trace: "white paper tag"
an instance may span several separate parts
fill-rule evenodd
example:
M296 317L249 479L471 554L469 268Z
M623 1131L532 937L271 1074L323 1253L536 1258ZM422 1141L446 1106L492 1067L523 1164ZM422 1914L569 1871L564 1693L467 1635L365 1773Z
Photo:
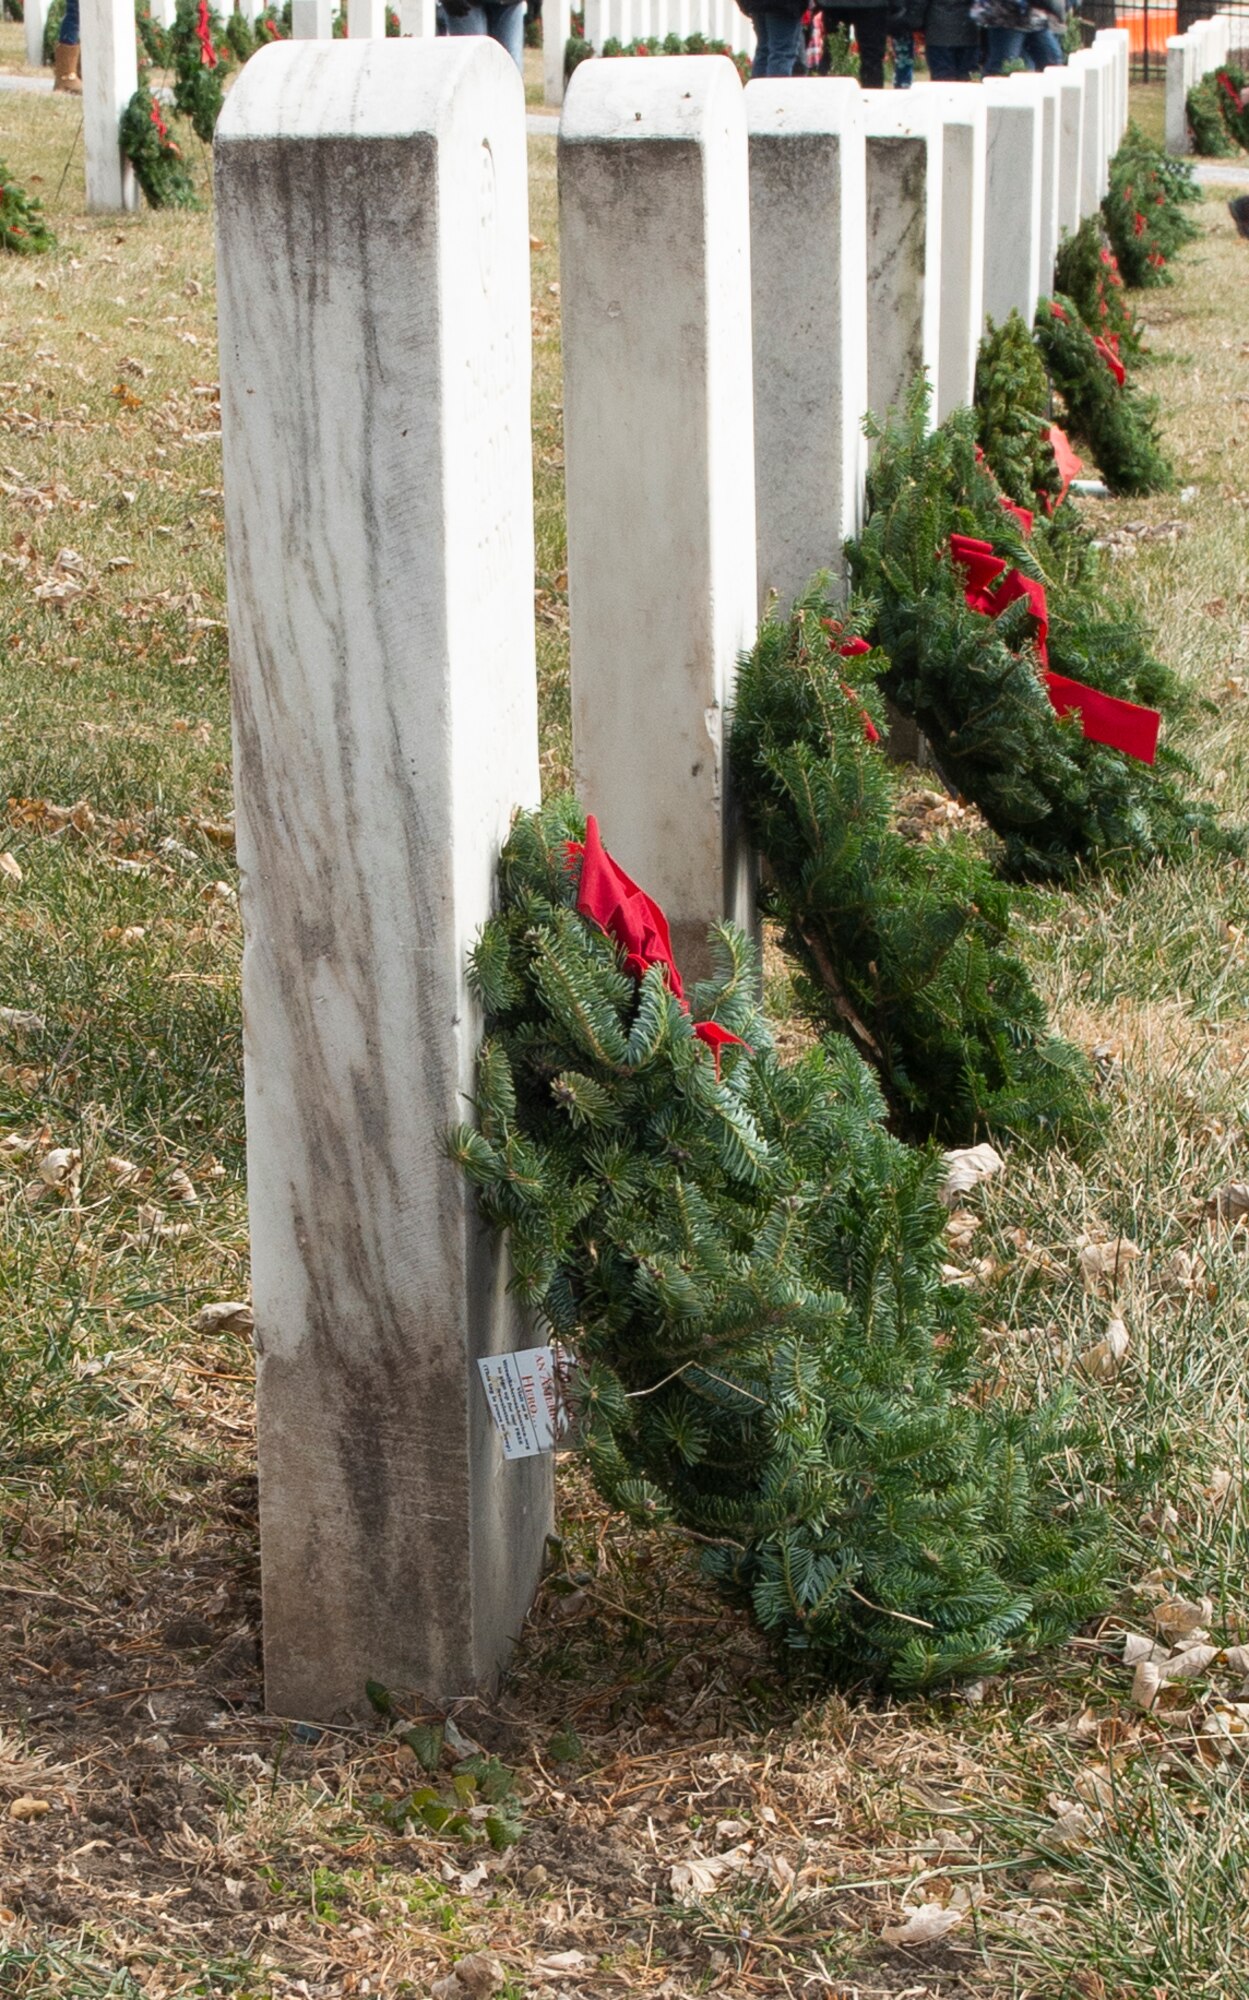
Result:
M495 1427L502 1441L504 1457L509 1460L524 1458L553 1451L561 1424L553 1354L549 1346L479 1358L478 1366Z

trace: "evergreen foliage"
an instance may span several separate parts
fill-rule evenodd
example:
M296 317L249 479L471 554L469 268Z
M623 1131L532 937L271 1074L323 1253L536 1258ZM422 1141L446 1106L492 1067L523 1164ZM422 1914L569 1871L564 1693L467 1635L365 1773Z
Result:
M59 39L65 11L65 0L52 0L45 18L42 48L42 66L54 66L54 51Z
M30 195L10 174L4 163L0 160L0 251L19 255L38 254L56 248L56 238L45 220L39 198Z
M158 102L150 90L145 76L123 112L119 136L122 151L132 164L144 196L153 208L183 207L190 208L199 206L193 179L181 150L170 134Z
M206 0L177 0L175 19L169 33L170 64L175 74L174 104L177 111L186 117L203 143L209 146L224 98L224 79L235 61L219 16Z
M1067 505L1051 521L1038 519L1029 538L1005 511L990 473L976 462L973 412L957 410L932 434L927 429L928 386L920 378L904 415L887 429L868 423L876 444L868 482L868 518L861 536L847 545L854 584L874 606L873 638L889 659L881 684L900 709L926 732L947 784L975 802L1004 844L1004 867L1011 875L1065 879L1081 866L1118 871L1145 860L1181 858L1198 842L1220 851L1241 851L1240 835L1221 830L1212 807L1185 795L1190 766L1165 742L1152 766L1084 738L1076 718L1059 719L1046 693L1033 649L1027 604L1019 602L994 619L967 607L961 574L948 555L951 532L986 540L1022 574L1044 582L1048 597L1050 667L1056 672L1122 699L1176 712L1180 690L1174 675L1151 655L1135 614L1124 607Z
M1240 66L1230 63L1216 71L1215 81L1219 96L1219 106L1227 132L1236 147L1249 151L1249 108L1242 104L1247 82L1245 73Z
M1015 503L1028 508L1056 503L1062 484L1048 435L1051 425L1049 381L1031 332L1014 309L1000 328L990 319L978 352L974 393L978 443L1002 491Z
M160 68L167 66L169 59L168 39L164 29L155 19L146 0L136 0L136 26L142 59L147 64Z
M1160 444L1157 398L1144 395L1130 380L1120 384L1090 330L1082 323L1074 300L1060 296L1040 301L1034 328L1046 368L1066 407L1068 429L1088 445L1108 487L1117 494L1138 495L1170 490L1175 484L1174 471Z
M1050 1035L1043 1003L1011 942L1011 897L964 836L915 846L897 830L898 778L864 728L864 715L884 724L876 674L887 665L879 654L842 657L843 636L817 583L787 621L768 621L738 675L731 745L733 773L751 833L765 863L770 908L807 975L799 998L822 1028L846 1035L873 1066L900 1136L964 1144L987 1135L1080 1145L1097 1129L1091 1074L1080 1052Z
M674 32L663 38L643 38L624 43L614 36L605 40L601 53L603 57L636 57L641 58L680 55L701 55L720 54L728 57L738 70L743 82L749 81L752 60L743 52L734 52L728 43L706 37L699 31L683 39Z
M1189 91L1186 98L1186 116L1194 152L1200 156L1218 158L1231 156L1236 149L1227 130L1222 108L1222 96L1216 74L1210 73L1200 79Z
M1104 1602L1105 1536L1100 1516L1070 1499L1066 1487L1080 1448L1066 1406L1007 1407L983 1369L967 1296L941 1284L942 1228L934 1158L888 1136L873 1079L843 1039L782 1067L750 997L755 975L745 941L727 926L716 934L717 977L694 992L694 1013L744 1034L754 1050L727 1049L721 1076L656 965L637 983L623 971L615 945L575 912L576 877L563 843L582 832L575 806L558 804L517 820L500 862L500 908L476 943L469 976L487 1015L476 1083L476 1122L447 1139L490 1222L508 1237L514 1289L575 1355L581 1447L603 1496L638 1522L673 1527L700 1545L704 1570L777 1641L843 1681L918 1688L1003 1666L1014 1651L1059 1639Z
M1129 298L1113 251L1107 246L1100 214L1084 218L1075 234L1064 237L1055 261L1054 292L1072 301L1082 322L1095 334L1118 340L1120 354L1126 359L1143 352L1144 332Z
M1186 208L1201 197L1190 163L1166 154L1132 123L1110 165L1108 191L1100 207L1106 231L1126 286L1140 288L1172 283L1170 264L1178 251L1200 233Z

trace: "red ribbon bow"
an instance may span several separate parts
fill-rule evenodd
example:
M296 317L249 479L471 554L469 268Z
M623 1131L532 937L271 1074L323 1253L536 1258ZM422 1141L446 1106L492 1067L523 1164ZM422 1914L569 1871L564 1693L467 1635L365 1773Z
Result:
M1064 431L1055 424L1049 428L1048 436L1061 482L1057 498L1049 497L1047 511L1052 514L1066 496L1072 480L1083 470L1083 463L1075 453Z
M1102 336L1094 336L1094 345L1109 369L1117 384L1122 388L1126 379L1126 370L1117 352L1118 340L1116 335Z
M1151 765L1155 760L1161 713L1107 694L1049 670L1047 653L1048 613L1044 586L1022 576L1018 569L1006 570L1006 560L994 554L991 543L951 534L951 555L965 574L965 599L971 609L994 617L1020 597L1027 599L1037 624L1037 653L1044 669L1043 682L1056 714L1079 713L1084 738L1119 750Z
M567 842L568 856L580 858L582 866L576 906L578 913L610 936L625 952L625 969L640 982L651 965L661 965L670 991L688 1014L689 1006L673 956L667 919L661 907L627 875L602 846L595 816L587 815L585 843ZM712 1049L717 1081L720 1075L721 1051L725 1045L750 1046L713 1020L694 1024L694 1036Z

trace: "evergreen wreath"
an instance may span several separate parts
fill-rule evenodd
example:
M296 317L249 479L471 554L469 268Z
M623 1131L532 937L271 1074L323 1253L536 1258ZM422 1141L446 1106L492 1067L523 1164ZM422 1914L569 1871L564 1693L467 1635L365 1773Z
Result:
M1198 228L1186 208L1201 197L1190 163L1169 156L1131 124L1109 168L1109 189L1100 207L1106 230L1124 280L1129 287L1144 288L1174 282L1170 264L1180 249L1198 237Z
M713 933L717 971L685 1008L661 948L648 965L579 912L594 840L572 803L517 817L501 859L499 908L472 951L469 977L487 1018L475 1089L476 1122L447 1136L487 1220L508 1239L513 1290L577 1359L572 1384L581 1448L604 1499L641 1524L673 1530L698 1547L704 1572L786 1650L844 1682L914 1689L1003 1667L1014 1653L1058 1640L1105 1603L1106 1537L1102 1517L1068 1491L1073 1468L1095 1443L1074 1430L1069 1405L1007 1402L984 1364L967 1295L945 1285L937 1158L889 1137L872 1076L840 1037L783 1067L751 997L756 970L746 941L728 925ZM729 1028L751 1046L707 1048ZM662 913L629 883L633 897L663 926Z
M1011 941L1011 896L965 836L915 846L898 831L899 781L877 740L884 713L876 677L889 664L835 622L818 580L786 621L767 621L738 675L731 743L732 769L748 826L764 862L766 904L806 975L799 987L799 1002L824 1030L845 1034L876 1073L899 1136L961 1145L991 1135L1081 1146L1098 1130L1092 1074L1081 1052L1050 1034L1045 1007Z
M39 254L56 248L56 238L45 219L39 199L29 194L10 174L4 162L0 160L0 250L17 255Z
M147 0L136 0L136 27L142 58L146 63L158 68L166 68L169 63L168 38L163 27L153 17Z
M45 18L42 47L42 65L49 67L54 65L54 52L59 40L65 9L65 0L52 0Z
M1186 99L1186 117L1194 154L1215 158L1230 157L1236 150L1225 124L1221 100L1222 96L1216 74L1210 72L1188 91Z
M1063 483L1051 438L1050 385L1032 333L1014 309L1000 328L990 319L978 352L974 393L978 443L1002 493L1024 508L1042 506L1049 513L1062 497Z
M1160 444L1157 398L1147 396L1130 383L1110 337L1096 336L1083 324L1074 301L1060 296L1039 301L1035 325L1036 336L1048 374L1065 403L1069 429L1087 444L1111 492L1134 496L1170 490L1175 485L1175 473Z
M177 0L176 18L169 32L170 65L175 73L174 106L179 113L187 118L203 144L210 145L224 98L224 78L235 61L219 16L206 0Z
M874 608L871 635L888 659L881 683L895 704L925 732L948 787L974 801L1003 843L1003 868L1010 876L1065 880L1082 867L1121 872L1144 861L1187 857L1198 843L1220 853L1243 851L1241 834L1222 829L1212 807L1185 794L1191 768L1168 743L1156 747L1153 764L1083 734L1079 713L1059 715L1059 704L1079 708L1072 689L1108 696L1117 723L1141 724L1155 709L1181 710L1177 677L1151 655L1136 615L1123 605L1069 506L1025 528L1005 507L988 469L977 462L973 412L958 410L931 434L927 427L928 387L920 378L904 415L887 428L868 420L875 448L868 480L868 517L859 539L846 544L853 582ZM996 604L972 605L967 572L952 556L952 535L986 552L989 572L1007 565ZM1045 659L1040 653L1037 589L1047 625Z
M200 206L193 181L180 148L170 135L160 106L144 77L122 115L119 137L122 151L133 167L140 186L152 208L194 208Z
M1228 134L1236 147L1249 151L1249 107L1242 103L1247 83L1245 72L1240 66L1229 63L1216 72L1215 81L1218 92L1220 111Z
M1119 354L1126 360L1144 352L1144 331L1127 293L1117 259L1107 244L1100 213L1085 218L1076 232L1064 238L1057 255L1054 274L1054 293L1072 300L1082 321L1093 334L1117 340Z

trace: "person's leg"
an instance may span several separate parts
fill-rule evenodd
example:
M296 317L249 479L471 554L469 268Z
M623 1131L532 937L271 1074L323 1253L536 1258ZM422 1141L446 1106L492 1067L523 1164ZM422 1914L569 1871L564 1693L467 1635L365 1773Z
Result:
M1025 36L1021 30L997 28L989 28L987 32L987 49L984 71L985 76L1002 75L1005 64L1021 59Z
M768 69L763 73L774 78L791 78L802 54L802 19L773 13L762 17L769 23L768 56Z
M894 64L893 84L895 89L907 89L912 86L914 70L914 38L912 33L904 32L893 36Z
M54 90L71 94L81 94L79 0L67 0L54 54Z
M461 36L470 35L483 36L489 33L486 8L485 4L471 4L463 14L448 12L446 16L447 24L447 33L452 36Z
M959 58L965 53L957 48L933 45L929 43L927 47L927 60L930 77L933 81L948 82L965 80L960 73Z
M525 0L504 0L504 4L488 4L486 11L489 35L504 47L515 63L523 78L524 68L524 44Z
M1065 59L1061 43L1053 30L1047 28L1033 31L1024 36L1023 55L1030 68L1039 72L1052 65L1064 65Z
M754 11L750 17L756 34L756 45L752 61L751 78L766 78L770 73L769 67L770 55L770 32L771 24L775 17L761 11Z
M852 16L860 60L860 81L863 88L884 89L884 62L887 38L886 10L883 6Z

